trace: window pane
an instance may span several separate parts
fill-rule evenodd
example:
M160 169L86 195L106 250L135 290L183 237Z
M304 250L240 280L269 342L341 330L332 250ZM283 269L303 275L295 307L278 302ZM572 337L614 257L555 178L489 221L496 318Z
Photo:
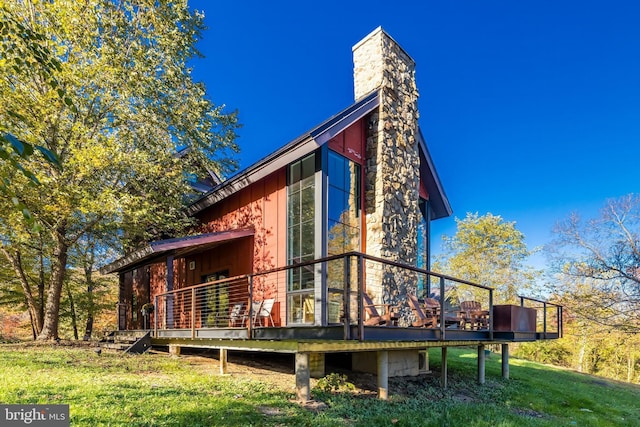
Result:
M345 226L345 243L343 248L344 252L358 251L360 247L360 235L359 228L355 227Z
M301 323L302 315L301 303L301 299L299 293L294 295L289 295L287 303L288 309L288 323Z
M301 162L297 162L293 163L290 167L290 174L289 179L291 184L299 182L301 178Z
M314 265L303 267L301 269L301 289L314 289Z
M295 225L289 228L289 259L291 260L295 259L299 257L301 252L300 235L300 225Z
M359 222L360 202L359 197L352 193L347 195L347 207L349 211L348 220L343 221L352 226L359 226Z
M339 188L344 188L345 184L344 169L345 171L345 161L343 157L338 155L333 152L329 152L329 163L328 168L329 184Z
M313 324L315 317L315 306L314 299L312 294L306 294L303 297L303 322L307 324Z
M314 237L315 225L313 221L309 221L301 224L301 233L300 240L301 250L300 255L304 257L310 256L312 260L315 253L315 239Z
M343 295L339 293L330 293L329 295L327 319L329 323L340 323L343 310Z
M311 155L306 158L302 160L302 172L301 177L302 179L310 177L314 175L315 173L315 155Z
M344 253L344 245L345 241L344 230L344 226L341 222L329 221L328 242L328 255L332 255Z
M288 215L288 224L291 225L298 224L300 221L300 192L295 192L290 194L289 198Z
M328 219L336 221L342 221L342 215L345 210L344 201L344 193L341 189L331 186L330 185L328 195Z
M300 221L309 221L314 219L315 207L315 189L312 185L312 187L308 187L302 190L300 198L301 208L301 217Z

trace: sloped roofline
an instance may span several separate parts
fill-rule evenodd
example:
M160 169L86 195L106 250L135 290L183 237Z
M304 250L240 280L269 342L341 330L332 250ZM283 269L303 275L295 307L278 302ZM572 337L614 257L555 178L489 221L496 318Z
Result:
M314 151L332 138L369 113L379 106L379 92L375 90L358 101L306 133L295 139L281 148L218 185L187 208L187 215L194 215L221 200L263 178L309 153Z
M428 149L424 137L420 128L418 127L417 137L420 148L426 164L426 170L422 170L422 176L425 177L425 183L431 204L432 214L431 219L437 219L451 216L453 212L449 201L447 197Z
M255 232L253 228L242 228L202 234L162 240L152 241L135 251L115 261L100 268L101 274L106 274L123 271L143 262L170 253L178 253L200 248L210 247L236 239L253 236Z
M187 208L187 215L194 215L218 202L314 151L357 121L364 117L378 107L380 102L379 91L375 90L340 112L294 140L225 181L219 184ZM432 220L452 215L452 210L426 145L422 132L418 129L418 141L421 154L425 158L426 168L422 172L429 195L432 208Z

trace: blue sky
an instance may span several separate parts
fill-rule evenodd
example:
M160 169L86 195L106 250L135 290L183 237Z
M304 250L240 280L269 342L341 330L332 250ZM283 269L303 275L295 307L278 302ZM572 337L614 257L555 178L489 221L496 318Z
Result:
M512 1L385 1L261 2L241 1L233 2L189 1L193 8L204 11L208 28L198 46L206 58L193 61L195 79L205 81L210 99L238 112L243 127L239 130L240 164L246 167L353 103L351 47L380 25L415 59L419 92L420 125L455 215L433 223L433 250L438 253L442 234L455 234L455 217L464 218L467 212L492 213L516 224L531 248L549 242L553 225L574 211L593 217L606 199L638 191L640 169L640 1L598 1Z

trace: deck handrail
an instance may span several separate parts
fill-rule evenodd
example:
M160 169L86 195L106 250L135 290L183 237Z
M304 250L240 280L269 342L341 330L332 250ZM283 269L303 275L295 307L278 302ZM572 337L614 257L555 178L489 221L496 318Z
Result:
M557 331L559 339L563 336L563 306L559 304L548 301L526 296L518 295L520 299L520 304L523 308L525 300L532 301L538 303L543 304L543 336L546 340L548 331L547 330L547 306L551 305L556 307L556 315Z
M445 308L452 309L447 294L452 290L456 290L460 284L472 287L489 292L482 297L489 306L488 332L492 340L494 335L493 305L495 288L399 262L381 258L355 251L345 253L260 271L193 285L160 293L154 296L156 308L160 306L160 298L171 299L181 293L191 307L190 319L186 319L194 337L197 323L195 317L195 303L199 289L217 286L228 282L237 289L246 285L245 302L248 298L249 319L253 319L255 314L252 302L256 291L259 299L263 289L252 289L263 280L271 281L271 279L257 279L261 276L267 276L297 268L312 266L343 259L342 291L339 286L330 287L325 283L323 300L328 308L329 300L327 295L331 292L333 296L338 292L342 293L342 309L339 322L344 324L344 340L356 339L364 340L365 327L364 322L366 317L362 299L365 288L365 280L370 281L369 272L369 262L423 275L427 279L424 289L429 291L432 278L439 279L440 296L439 300L441 317L439 336L444 340L447 334ZM560 336L562 332L562 306L551 302L524 296L519 296L522 306L527 300L545 305L543 334L547 335L547 304L556 306L558 311L558 325ZM250 320L246 325L248 337L253 338L255 324ZM154 318L154 334L158 336L159 322L158 310ZM398 286L402 286L402 281L392 276L391 280ZM357 329L357 337L351 327L352 321L356 321ZM173 318L168 324L166 319L162 325L164 329L173 322ZM324 325L328 319L324 318L316 321ZM352 305L354 296L357 300L357 309ZM453 287L448 288L447 281L456 283ZM287 326L288 322L284 320L281 326ZM274 297L278 299L278 290ZM354 266L358 270L352 272ZM340 301L339 297L332 301ZM357 260L354 265L353 258ZM355 314L358 318L354 319Z

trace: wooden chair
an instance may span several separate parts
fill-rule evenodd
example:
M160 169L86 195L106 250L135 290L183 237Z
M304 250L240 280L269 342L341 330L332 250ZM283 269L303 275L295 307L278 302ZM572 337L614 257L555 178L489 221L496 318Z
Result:
M425 312L427 315L431 315L435 317L439 317L441 309L440 302L434 298L425 298L424 300Z
M374 304L369 294L363 293L364 308L369 318L365 320L364 324L368 326L377 326L382 325L386 326L397 325L398 319L397 314L392 310L397 307L393 307L389 304ZM384 311L382 315L378 313L377 307L384 307Z
M483 310L480 303L476 301L462 301L460 304L460 309L457 314L460 329L466 329L468 325L470 330L478 330L488 328L489 318L489 311Z
M431 308L427 308L426 313L422 308L416 296L414 295L408 295L408 303L410 308L411 308L416 319L412 324L412 326L417 327L428 327L433 328L437 327L438 320L437 315L437 311Z

